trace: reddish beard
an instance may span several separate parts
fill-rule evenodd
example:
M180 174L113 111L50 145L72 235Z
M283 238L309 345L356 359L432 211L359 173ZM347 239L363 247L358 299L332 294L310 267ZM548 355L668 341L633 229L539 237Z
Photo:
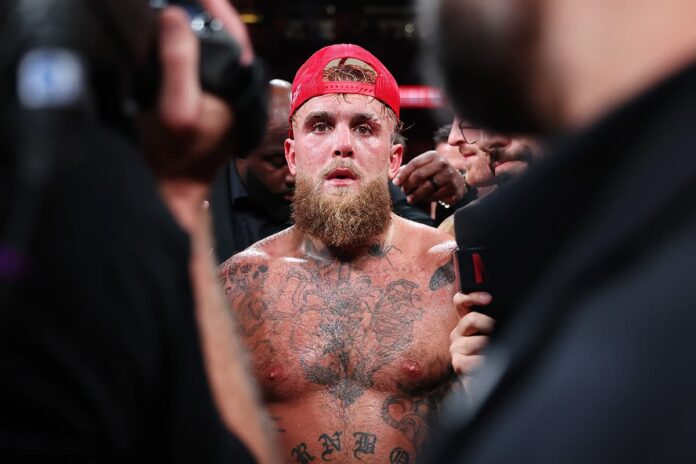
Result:
M337 187L330 193L321 192L324 174L314 180L303 174L297 174L294 197L292 219L297 228L318 238L328 247L342 249L352 249L369 244L370 239L386 230L391 220L391 198L389 193L387 176L385 172L354 192L349 187ZM329 170L339 167L353 168L350 164L342 164L338 166L330 165Z

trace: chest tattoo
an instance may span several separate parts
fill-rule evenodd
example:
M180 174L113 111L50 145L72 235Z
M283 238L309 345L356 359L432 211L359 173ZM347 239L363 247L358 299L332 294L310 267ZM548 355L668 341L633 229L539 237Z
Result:
M352 270L352 265L345 263L326 264L319 261L308 261L306 265L298 266L290 270L287 275L289 286L294 288L292 299L297 316L291 335L290 343L299 356L300 364L305 378L312 383L326 386L329 392L338 399L344 408L350 405L372 386L375 373L402 354L412 343L414 322L422 318L421 295L418 284L405 279L395 279L382 285L376 284L370 276Z

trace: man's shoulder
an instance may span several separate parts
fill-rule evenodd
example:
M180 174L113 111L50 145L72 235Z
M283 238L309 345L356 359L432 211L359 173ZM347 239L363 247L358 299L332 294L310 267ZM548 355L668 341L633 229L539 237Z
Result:
M399 229L398 233L402 240L418 248L418 252L427 254L434 258L450 258L452 253L456 247L456 243L450 235L435 228L417 223L401 218L394 219Z
M220 267L223 272L233 266L254 265L264 265L269 266L278 261L293 255L293 251L296 240L296 234L293 226L282 231L265 238L229 258Z

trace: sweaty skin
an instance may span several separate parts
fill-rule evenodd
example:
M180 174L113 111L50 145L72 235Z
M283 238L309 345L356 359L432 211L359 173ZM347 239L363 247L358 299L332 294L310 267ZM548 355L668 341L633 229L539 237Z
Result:
M224 263L221 268L226 294L238 318L244 342L251 354L253 370L282 441L282 457L286 462L301 463L315 462L414 463L431 424L437 417L443 398L457 383L449 352L449 336L458 319L452 301L455 277L451 259L454 242L438 231L392 215L388 229L371 243L350 256L336 256L319 241L293 227L258 243Z

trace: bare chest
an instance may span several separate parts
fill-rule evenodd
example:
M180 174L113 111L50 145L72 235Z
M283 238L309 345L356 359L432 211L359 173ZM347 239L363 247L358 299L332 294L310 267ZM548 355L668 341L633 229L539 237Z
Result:
M449 294L430 291L427 280L410 273L375 273L357 272L349 266L314 266L290 266L284 275L269 278L262 290L248 296L236 310L247 347L251 352L254 372L268 402L293 402L318 392L325 392L334 397L344 409L352 405L368 390L387 393L426 390L437 386L449 369L449 333L456 322Z

